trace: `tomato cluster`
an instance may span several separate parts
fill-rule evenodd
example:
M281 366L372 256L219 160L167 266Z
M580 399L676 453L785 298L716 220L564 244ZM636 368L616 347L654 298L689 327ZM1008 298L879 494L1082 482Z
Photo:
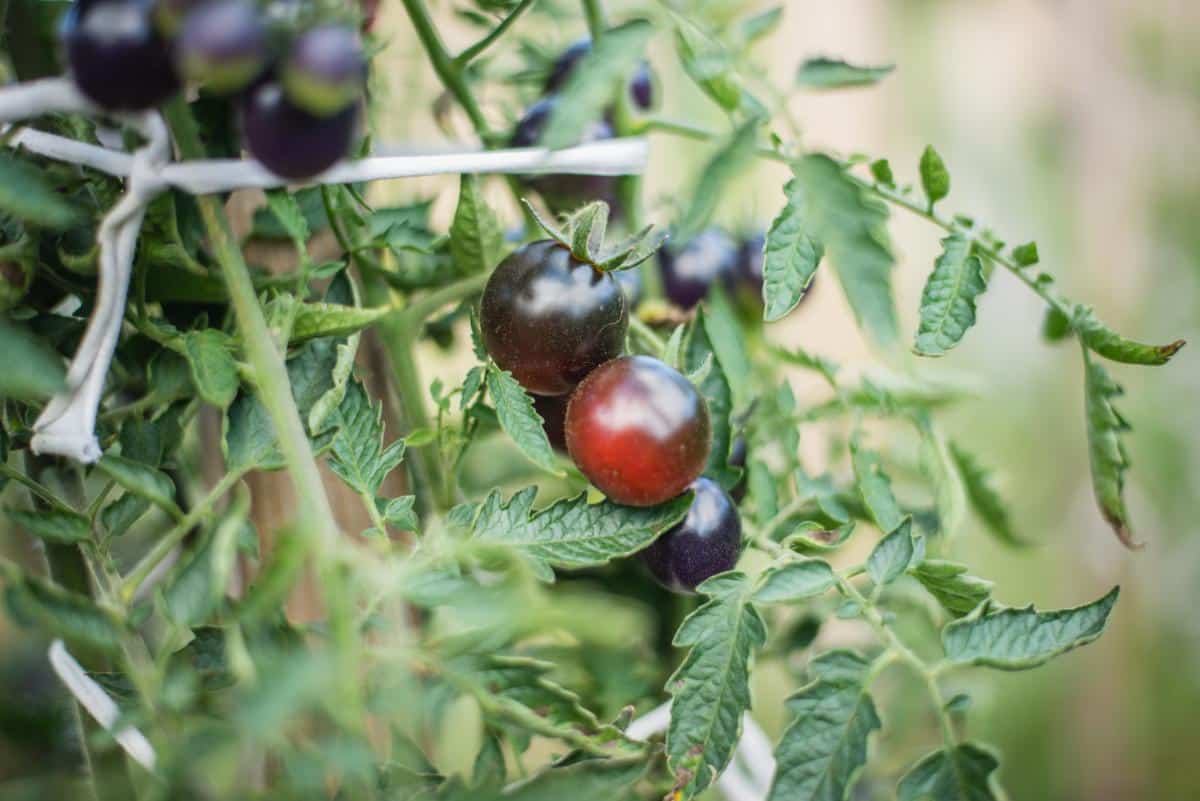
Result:
M244 145L249 153L275 174L291 180L308 179L328 169L347 154L356 137L367 68L365 53L357 32L342 24L308 20L307 9L294 0L277 0L263 8L251 0L76 0L64 22L63 43L71 74L80 91L99 106L110 111L147 110L167 100L187 82L212 95L230 98L238 108Z
M582 59L591 52L592 42L588 37L573 43L553 62L543 88L543 96L526 109L514 128L510 141L513 147L530 147L538 144L548 122L559 103L558 95L574 73ZM617 210L616 178L612 176L552 174L526 178L525 183L539 193L549 208L557 212L564 211L587 201L602 200ZM653 108L655 99L654 80L648 64L642 61L628 82L627 88L632 106L643 111ZM605 118L592 123L584 133L582 143L612 139L615 135L610 113Z
M629 299L614 276L579 258L563 243L549 238L524 245L499 264L486 285L479 310L482 340L492 359L531 392L552 446L567 452L583 474L613 502L636 506L652 506L669 500L690 489L696 494L686 519L662 535L643 557L659 582L676 591L690 591L705 578L732 568L740 549L741 529L734 500L716 483L701 477L711 448L710 416L704 399L687 378L666 363L647 356L622 355L628 326Z

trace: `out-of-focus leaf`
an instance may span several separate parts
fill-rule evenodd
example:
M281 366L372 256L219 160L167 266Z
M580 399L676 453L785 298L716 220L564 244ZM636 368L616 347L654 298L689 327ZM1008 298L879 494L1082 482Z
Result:
M879 82L895 69L894 65L870 66L856 66L842 60L821 57L807 60L799 67L796 77L797 84L814 89L834 89L869 86Z

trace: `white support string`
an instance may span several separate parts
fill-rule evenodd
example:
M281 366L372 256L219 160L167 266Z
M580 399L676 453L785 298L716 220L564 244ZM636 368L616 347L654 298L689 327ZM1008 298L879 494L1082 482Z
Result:
M50 646L48 654L50 663L55 673L84 709L106 730L110 732L116 741L132 759L148 770L153 771L156 764L156 753L148 739L136 728L127 725L114 729L120 717L120 709L100 685L88 676L82 667L67 650L62 640L56 638Z
M743 730L733 757L717 780L717 787L727 801L765 801L774 773L775 765L769 740L750 714L746 712L743 717ZM670 722L671 702L666 702L643 716L632 721L625 731L626 736L635 741L643 741L668 729Z
M32 129L17 130L8 140L9 145L46 158L87 166L127 181L127 191L105 218L97 235L100 248L97 305L67 374L66 389L52 399L34 425L33 451L61 455L89 464L100 458L101 452L94 430L105 380L119 336L137 240L148 203L170 186L192 194L215 194L243 188L274 189L288 184L255 161L219 159L171 163L169 132L160 114L150 111L135 115L107 115L140 131L148 143L133 154ZM341 184L431 175L475 173L526 174L558 173L604 175L639 174L645 170L649 147L643 138L625 138L592 143L554 151L540 147L491 151L469 150L404 155L388 154L344 161L312 180L311 184ZM0 125L54 112L79 113L105 117L67 78L52 78L0 88Z

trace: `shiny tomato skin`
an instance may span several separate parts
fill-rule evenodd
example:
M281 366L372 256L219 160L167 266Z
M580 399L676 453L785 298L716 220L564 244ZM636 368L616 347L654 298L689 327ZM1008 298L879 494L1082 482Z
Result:
M534 394L532 398L535 410L543 420L543 428L552 447L559 452L566 453L565 424L566 411L570 395L547 396Z
M622 290L613 277L574 257L568 248L553 240L540 240L517 249L496 267L485 288L480 306L480 322L485 347L496 363L533 394L562 395L572 390L590 371L622 353L628 324L627 304Z
M575 391L567 408L566 439L570 455L584 475L613 502L634 506L652 506L678 496L699 476L705 467L711 445L711 431L707 407L702 397L683 375L659 360L644 356L626 356L606 363L591 373Z
M714 575L731 570L736 566L741 548L741 523L734 501L717 483L702 476L690 485L694 495L692 503L684 519L667 531L640 553L640 557L657 581L665 587L679 593L692 593L698 585Z

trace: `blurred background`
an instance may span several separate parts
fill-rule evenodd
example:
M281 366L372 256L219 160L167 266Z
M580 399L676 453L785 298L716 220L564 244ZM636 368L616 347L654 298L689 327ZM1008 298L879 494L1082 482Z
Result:
M1070 297L1094 304L1100 317L1125 334L1150 342L1192 341L1167 368L1108 367L1128 391L1120 407L1135 429L1126 440L1133 462L1127 493L1141 552L1124 550L1100 517L1091 495L1082 414L1082 368L1077 348L1040 339L1043 305L1007 274L997 273L979 308L979 323L960 347L938 364L892 364L893 369L968 374L980 394L943 418L951 434L995 468L1020 532L1035 547L1011 551L975 529L960 541L957 557L994 583L998 600L1049 608L1082 604L1120 583L1123 594L1103 639L1033 672L968 674L960 682L973 696L969 728L973 738L995 745L1006 755L1000 777L1013 799L1112 801L1195 799L1200 791L1200 731L1194 722L1200 705L1200 540L1196 512L1200 486L1200 4L1186 0L788 0L781 27L755 51L776 84L786 87L802 59L822 54L864 64L896 63L897 71L875 88L794 96L789 105L806 147L889 158L900 182L915 182L917 159L926 144L935 144L952 172L952 189L943 210L970 214L1012 243L1037 239L1043 264ZM377 62L373 127L383 141L424 143L472 136L445 100L399 3L383 0L378 30L387 47ZM812 297L767 335L780 344L799 344L854 367L874 361L833 281L818 281ZM903 331L912 336L921 286L939 250L940 231L899 210L890 224L898 260L895 278ZM666 223L712 148L656 134L646 192L648 217ZM723 197L717 219L734 230L766 226L782 204L783 170L768 164L748 172ZM659 36L650 52L667 115L716 126L722 115L680 73L669 37ZM443 228L454 208L457 180L439 177L374 187L381 203L434 196L435 228ZM585 33L578 15L557 26L531 17L518 26L554 52ZM773 736L785 724L780 683L767 672L756 689L755 712ZM525 100L501 89L484 97L496 128L511 123ZM452 48L475 36L448 2L433 3ZM743 13L769 5L710 1L704 13ZM45 675L36 670L4 680L9 687L35 685ZM0 649L14 655L21 648L0 618ZM431 370L458 381L463 371L445 360ZM612 4L615 20L634 5Z
M898 368L966 374L978 382L979 396L944 418L950 433L994 467L1021 534L1037 545L1024 551L1005 549L980 530L969 531L955 556L995 583L998 600L1047 608L1084 604L1119 583L1123 594L1103 639L1033 672L968 675L971 737L997 746L1005 756L1001 777L1012 798L1099 801L1196 798L1199 791L1200 619L1194 612L1200 578L1200 233L1200 5L1186 0L852 0L836 3L788 0L780 29L757 48L757 57L777 85L787 86L800 60L822 54L860 64L896 63L897 71L874 88L795 96L789 105L808 147L889 158L900 182L916 182L918 156L927 143L936 145L952 173L952 191L942 210L972 215L1011 243L1037 239L1043 263L1070 297L1094 304L1100 317L1127 335L1157 343L1183 337L1193 343L1163 369L1108 365L1127 392L1120 407L1135 428L1127 442L1133 464L1126 493L1143 551L1125 551L1100 517L1091 495L1082 414L1082 365L1077 347L1041 340L1041 301L1007 274L996 273L980 306L976 329L943 361ZM403 13L385 1L381 25L392 42L385 56L393 67L378 80L396 100L379 106L377 125L385 139L438 138L429 117L402 112L413 99L428 107L439 91ZM834 281L818 282L811 298L767 335L781 344L799 344L852 366L873 361ZM903 332L915 331L919 293L939 249L940 231L904 211L893 211L891 229L898 258L895 280ZM650 219L666 223L711 147L656 135L646 193ZM782 204L783 170L766 164L746 175L722 200L717 219L731 228L765 227ZM679 71L670 40L660 36L650 50L667 115L718 126L723 116ZM762 677L754 709L773 735L785 724L779 693L791 690ZM447 189L437 208L448 217L455 198L453 181L384 188L400 197ZM545 30L543 43L550 51L583 34L582 20ZM704 13L744 13L770 4L705 3ZM444 7L443 22L453 32L453 15Z

